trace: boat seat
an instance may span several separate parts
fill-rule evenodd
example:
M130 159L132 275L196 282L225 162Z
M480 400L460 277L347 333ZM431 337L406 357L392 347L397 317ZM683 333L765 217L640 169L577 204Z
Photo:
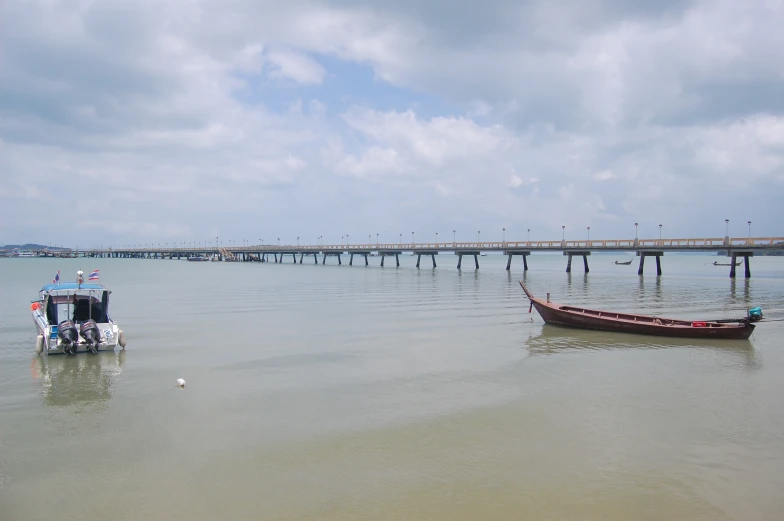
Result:
M83 322L91 318L98 323L106 323L105 314L102 304L95 302L91 304L86 300L78 300L75 306L73 316L73 321L77 323Z

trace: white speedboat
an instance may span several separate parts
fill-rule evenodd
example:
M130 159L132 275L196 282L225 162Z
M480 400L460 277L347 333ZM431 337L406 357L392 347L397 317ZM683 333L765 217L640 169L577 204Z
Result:
M39 333L36 342L36 353L64 353L69 355L88 351L94 353L114 350L118 343L124 350L126 343L125 334L110 317L108 308L110 291L101 284L92 282L84 283L83 275L80 270L77 274L77 282L59 282L59 273L54 282L41 288L38 300L32 302L31 307L33 319Z

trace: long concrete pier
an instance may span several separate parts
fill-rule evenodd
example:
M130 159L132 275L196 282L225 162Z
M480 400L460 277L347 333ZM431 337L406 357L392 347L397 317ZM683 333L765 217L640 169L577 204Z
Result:
M742 258L745 265L745 278L751 278L750 258L762 252L784 252L784 237L725 238L647 239L596 240L572 241L537 241L394 243L323 245L301 245L209 246L205 244L179 247L117 247L69 251L67 252L43 250L35 252L38 256L60 256L167 259L186 259L207 258L211 260L249 262L282 262L291 255L292 263L302 264L305 257L313 255L314 263L318 265L318 256L322 256L321 264L326 264L328 258L333 257L342 265L342 255L349 255L349 265L353 266L354 256L360 256L368 266L368 257L379 256L382 268L386 257L393 256L399 267L399 256L407 252L417 256L416 268L420 268L422 256L430 257L433 269L437 267L436 255L451 254L457 256L457 269L462 269L463 256L473 257L475 269L479 269L479 258L483 253L498 252L508 257L506 269L510 271L513 257L523 257L523 270L529 270L528 257L534 253L560 251L567 257L566 272L571 272L573 257L582 257L585 273L589 272L588 257L595 252L633 252L639 257L638 274L643 275L646 257L655 257L657 277L662 275L661 257L667 252L723 252L730 260L730 277L735 278L737 258Z

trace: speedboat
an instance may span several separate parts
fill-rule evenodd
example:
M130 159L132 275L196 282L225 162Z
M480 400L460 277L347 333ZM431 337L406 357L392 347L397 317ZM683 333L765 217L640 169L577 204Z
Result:
M36 354L46 353L50 354L63 353L69 355L88 351L94 353L114 350L117 345L124 349L126 344L125 334L110 317L108 308L111 291L99 283L90 281L85 283L82 271L77 271L77 282L60 282L59 271L54 281L42 287L39 293L39 299L31 303L32 316L39 334L36 340ZM90 275L90 279L97 279L97 271Z

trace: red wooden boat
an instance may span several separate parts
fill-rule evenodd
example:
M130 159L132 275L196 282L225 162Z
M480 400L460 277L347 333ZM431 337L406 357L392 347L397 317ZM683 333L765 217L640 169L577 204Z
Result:
M761 314L748 314L747 318L720 320L694 321L673 319L651 316L620 313L588 309L554 303L549 301L549 293L546 300L534 296L520 280L521 286L531 303L546 323L561 326L602 331L674 337L721 339L748 339L755 328L754 322L761 318Z

